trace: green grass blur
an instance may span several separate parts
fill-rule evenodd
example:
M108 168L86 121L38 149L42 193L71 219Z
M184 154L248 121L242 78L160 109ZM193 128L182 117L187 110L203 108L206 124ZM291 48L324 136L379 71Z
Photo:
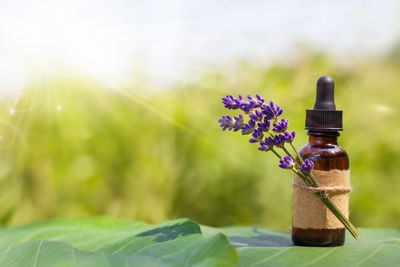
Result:
M150 90L145 83L132 82L131 86L112 91L89 79L60 77L45 81L33 81L18 99L4 99L0 112L0 218L3 224L12 225L58 217L83 217L102 214L154 223L177 217L188 217L201 223L214 226L233 225L259 225L272 228L288 230L291 224L292 174L277 167L277 162L272 154L259 152L256 145L248 143L247 138L235 133L220 131L217 121L223 114L236 115L234 111L224 110L220 98L227 94L260 94L279 103L297 134L295 145L299 148L308 141L304 127L305 109L312 107L315 95L315 83L319 76L330 75L336 80L336 106L344 111L344 131L338 141L350 155L351 177L354 190L351 196L351 220L355 225L365 227L400 227L400 180L398 175L400 164L400 131L399 108L400 64L395 53L392 58L360 60L346 65L337 63L334 59L322 54L306 54L293 64L276 63L265 69L239 61L236 72L230 74L212 73L190 84L184 84L158 91ZM10 114L10 108L15 108L15 114Z

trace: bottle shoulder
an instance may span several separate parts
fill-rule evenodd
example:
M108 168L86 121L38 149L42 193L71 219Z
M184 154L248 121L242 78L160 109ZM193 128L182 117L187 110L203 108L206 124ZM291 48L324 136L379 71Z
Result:
M303 156L314 154L324 155L329 156L329 155L334 156L341 154L339 155L346 155L347 158L347 152L340 146L336 144L322 143L307 143L307 144L300 148L299 153L305 155Z
M313 161L315 166L315 169L322 170L338 169L342 170L349 169L349 158L347 152L343 148L336 144L322 143L308 143L302 147L299 151L300 156L304 159L309 159Z

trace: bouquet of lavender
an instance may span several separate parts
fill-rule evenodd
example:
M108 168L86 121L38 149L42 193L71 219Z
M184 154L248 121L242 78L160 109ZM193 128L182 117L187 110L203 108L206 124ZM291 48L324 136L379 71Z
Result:
M242 135L251 135L249 142L259 144L258 150L265 152L270 151L279 158L279 167L293 171L308 187L318 187L320 186L317 180L311 172L314 166L313 162L307 159L303 160L292 143L295 137L295 131L289 132L287 130L290 121L280 117L284 111L272 101L268 104L265 103L265 99L257 94L255 98L249 94L246 101L240 94L236 99L232 94L222 98L222 102L226 108L235 110L238 109L242 110L249 118L247 122L241 113L236 117L224 116L218 121L223 130L228 130L236 132L241 130ZM316 191L315 194L330 210L340 221L352 235L356 239L360 238L357 230L339 209L324 191ZM289 145L295 153L294 158L285 145ZM282 151L285 156L281 156Z

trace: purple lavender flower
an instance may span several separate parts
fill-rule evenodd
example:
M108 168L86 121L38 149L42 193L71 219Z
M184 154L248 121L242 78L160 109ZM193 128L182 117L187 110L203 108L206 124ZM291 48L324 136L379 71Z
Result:
M284 135L282 134L278 134L280 135L275 135L273 141L275 146L279 147L283 147L286 141L286 139Z
M255 124L256 125L254 120L249 120L249 122L248 123L244 123L241 129L242 129L242 135L247 135L252 133L255 128Z
M261 121L263 117L263 113L261 111L257 110L256 110L253 112L249 113L249 117L254 120L257 121Z
M222 98L222 103L223 103L225 108L232 109L234 108L235 104L236 104L234 100L235 100L234 96L232 95L227 95L227 96Z
M275 105L273 101L272 102L271 100L269 105L264 105L261 107L262 111L266 117L270 120L271 119L276 118L282 114L283 112L283 110L277 105Z
M255 98L250 95L247 96L248 100L247 103L249 104L251 108L256 108L260 107L258 105L258 101L255 99L257 98Z
M289 156L285 156L282 161L281 159L280 162L279 167L283 168L284 169L288 169L293 167L295 163L294 162L293 158Z
M304 163L301 164L301 171L304 172L309 172L313 169L314 165L314 163L310 160L306 159L304 162Z
M248 141L251 143L261 142L264 135L262 130L258 129L255 129L252 134L252 138Z
M236 117L234 117L235 123L234 121L233 127L233 131L235 132L240 130L244 124L244 119L242 114L240 114Z
M278 133L282 133L285 132L288 127L289 123L289 121L284 119L283 117L279 123L274 123L273 126L273 131Z
M258 148L260 151L264 151L266 152L272 149L274 144L273 143L273 139L271 137L267 137L266 139L265 137L265 140L260 142L260 147Z
M222 98L222 102L226 108L231 109L237 109L241 107L241 106L244 101L242 96L240 94L237 99L232 95L227 95L227 96Z
M220 123L220 127L222 127L222 130L225 131L226 129L231 130L233 129L234 122L231 116L222 116L222 118L217 121Z
M264 121L257 124L257 125L259 128L260 129L264 132L268 132L270 128L271 124L271 122L265 118L264 117Z
M264 103L265 102L265 98L262 98L260 95L256 94L256 97L259 102Z
M261 107L261 109L264 115L264 119L265 118L268 120L272 120L274 118L274 114L269 111L268 106L263 105L265 106Z
M247 114L251 112L252 111L252 107L251 103L248 102L250 101L243 101L240 105L240 109Z
M295 131L293 131L290 133L287 131L285 131L284 135L286 140L287 141L285 142L292 143L295 137Z
M265 99L260 96L261 95L256 94L256 97L254 97L250 95L247 96L248 100L249 105L250 103L251 108L258 108L262 106L265 101Z

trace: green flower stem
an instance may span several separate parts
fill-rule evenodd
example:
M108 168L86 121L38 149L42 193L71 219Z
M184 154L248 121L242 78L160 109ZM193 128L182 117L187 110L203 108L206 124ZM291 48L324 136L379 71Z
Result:
M299 165L300 167L301 163L304 163L303 159L300 156L292 143L289 143L295 152L297 156L299 160L296 160L297 158L293 157L290 153L285 147L286 146L281 147L279 148L283 149L286 154L294 159ZM269 129L268 133L273 139L275 136Z
M293 150L294 150L296 154L298 159L299 159L301 163L304 163L304 161L300 155L299 154L297 150L292 143L293 142L288 143L290 144Z
M311 172L307 173L304 174L307 175L311 180L314 184L314 186L320 186L318 181L317 180ZM289 143L294 151L295 151L297 157L300 161L299 165L302 165L300 164L305 162L304 161L300 155L297 150L292 143ZM287 151L286 149L283 150Z
M281 161L282 157L278 154L280 153L277 153L272 147L271 150Z
M295 159L285 147L284 145L281 147L284 152L289 156L294 159Z
M316 192L315 195L321 199L321 200L340 221L352 235L355 239L359 239L359 233L357 229L355 227L346 217L340 210L336 205L330 198L330 197L326 195L326 192ZM311 172L307 173L302 173L309 177L312 183L311 186L315 187L319 187L320 186L318 182L314 176Z
M307 186L314 186L311 183L311 182L307 176L306 176L300 171L294 168L290 169L301 178Z
M335 204L329 197L325 197L325 198L322 197L318 194L316 194L321 200L330 210L341 222L352 235L355 239L358 239L359 237L359 233L355 226L349 221L346 217Z
M315 177L311 172L306 172L308 173L305 173L310 179L314 184L316 186L320 186L319 182L318 181Z
M272 138L274 138L274 134L272 134L269 130L268 133Z
M286 154L294 159L295 159L285 147L286 146L282 145L284 146L279 148L283 149ZM268 133L273 139L275 136L269 129ZM292 147L293 147L293 146L291 143ZM296 153L298 152L296 151L295 151Z

